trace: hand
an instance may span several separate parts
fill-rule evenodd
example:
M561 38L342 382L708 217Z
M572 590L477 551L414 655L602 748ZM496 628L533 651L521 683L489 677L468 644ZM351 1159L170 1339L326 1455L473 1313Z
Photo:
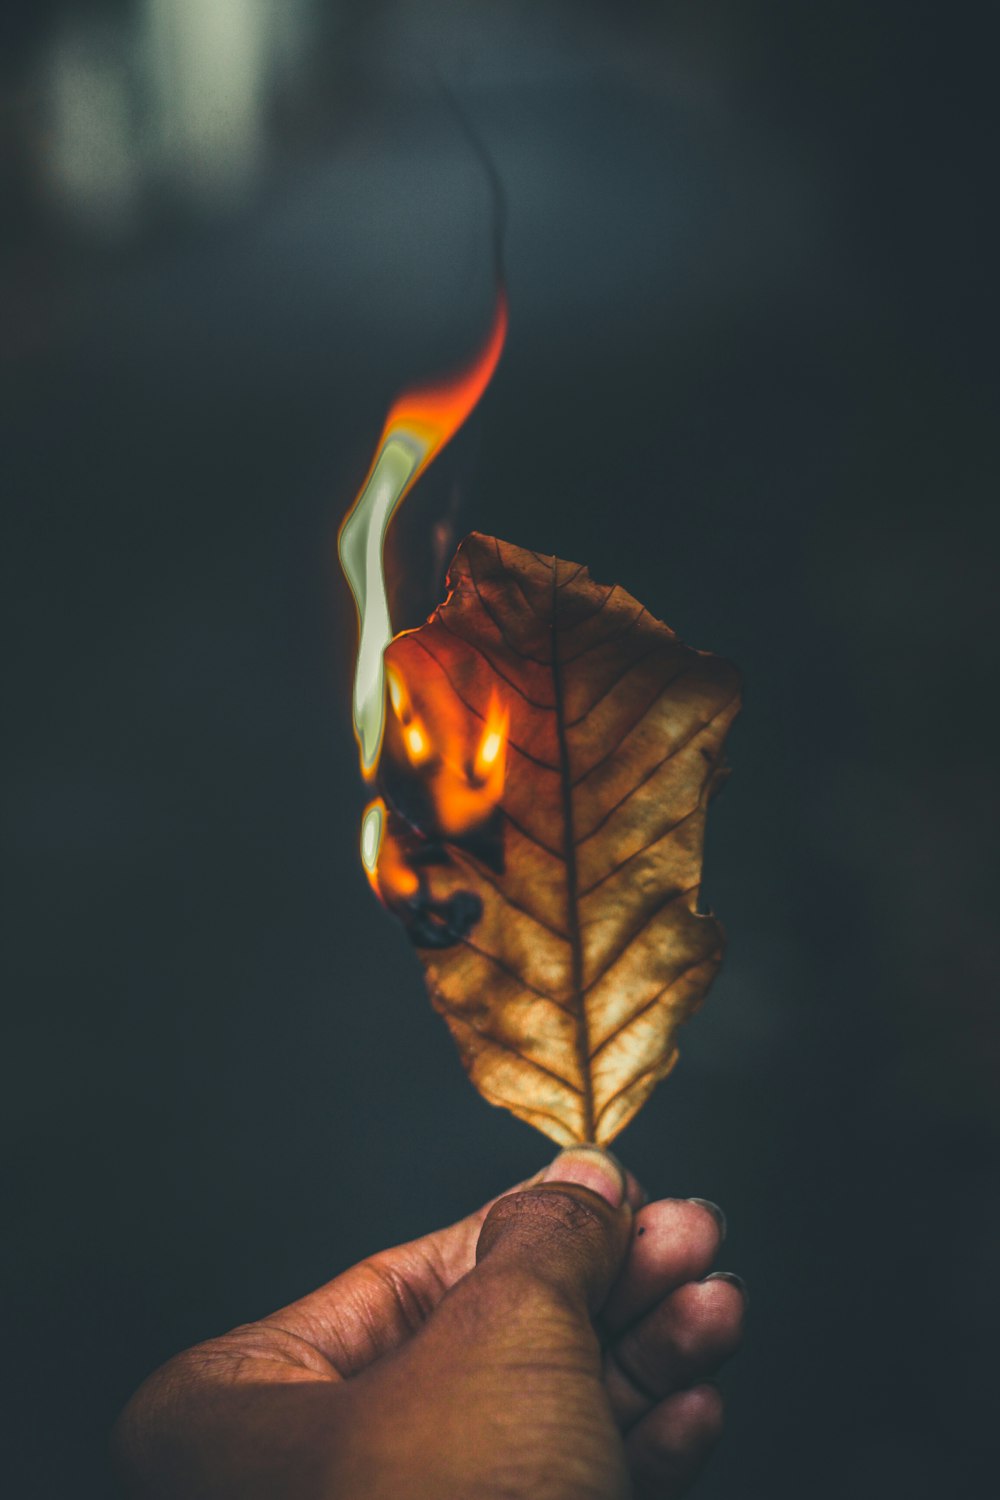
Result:
M153 1500L521 1500L672 1500L689 1489L719 1437L722 1413L720 1391L706 1380L739 1344L744 1308L742 1285L735 1276L707 1274L722 1237L721 1215L702 1200L663 1200L643 1206L643 1192L612 1158L594 1148L574 1148L532 1181L449 1228L363 1261L319 1290L281 1311L179 1355L145 1382L120 1419L115 1444L129 1494Z

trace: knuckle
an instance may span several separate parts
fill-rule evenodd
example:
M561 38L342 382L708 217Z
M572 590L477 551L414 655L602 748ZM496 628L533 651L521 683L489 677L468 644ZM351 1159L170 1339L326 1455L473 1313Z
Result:
M633 1388L646 1402L660 1399L669 1384L670 1371L668 1367L665 1376L663 1351L639 1339L635 1339L627 1345L620 1346L615 1352L616 1362Z
M660 1411L656 1444L662 1454L676 1461L681 1460L702 1462L721 1439L724 1427L724 1406L722 1394L717 1386L708 1383L694 1386L667 1399Z
M705 1352L706 1341L704 1324L697 1318L681 1316L674 1321L671 1340L674 1355L685 1367L695 1365Z
M693 1393L697 1398L697 1405L693 1420L701 1444L706 1447L713 1446L720 1440L724 1429L724 1401L721 1391L715 1385L705 1385L696 1388Z
M399 1326L407 1333L413 1335L426 1322L436 1303L427 1295L422 1295L418 1287L400 1271L389 1257L373 1256L360 1264L359 1270L371 1285L374 1291L383 1295L394 1314Z
M149 1376L137 1390L117 1419L110 1438L112 1460L119 1475L127 1477L142 1472L149 1452L158 1442L161 1432L169 1428L177 1411L184 1405L185 1396L198 1384L200 1369L194 1359L196 1351L192 1350L176 1356Z

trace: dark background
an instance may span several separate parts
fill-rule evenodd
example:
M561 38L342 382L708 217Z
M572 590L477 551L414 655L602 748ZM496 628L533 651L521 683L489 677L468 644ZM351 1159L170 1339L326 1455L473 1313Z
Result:
M3 10L4 605L15 661L6 692L6 840L16 863L8 898L4 1135L16 1162L6 1221L7 1494L102 1496L106 1429L139 1378L179 1347L277 1307L374 1249L446 1222L545 1162L548 1143L476 1097L427 1001L407 940L372 899L356 859L360 789L348 714L353 621L335 559L335 530L366 467L388 401L404 383L446 368L478 341L491 309L490 197L484 172L435 82L444 77L485 138L507 189L510 344L480 412L408 504L411 547L460 496L462 525L589 564L598 579L619 581L696 645L734 656L746 674L746 707L729 746L735 773L711 821L705 891L730 933L728 961L671 1077L618 1143L653 1193L715 1197L731 1218L725 1257L752 1285L751 1337L729 1375L730 1432L699 1492L706 1500L987 1496L999 1299L995 1178L1000 1109L993 849L997 495L996 338L989 318L998 248L986 221L996 196L995 59L986 8L868 0L704 0L698 4L391 4L170 0L34 5Z

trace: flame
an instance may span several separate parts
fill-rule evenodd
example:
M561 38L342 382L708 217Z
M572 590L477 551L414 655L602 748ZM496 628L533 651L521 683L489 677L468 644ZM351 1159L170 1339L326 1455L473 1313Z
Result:
M384 900L393 896L404 899L415 896L419 888L419 879L403 858L393 839L387 835L387 808L382 798L377 798L367 806L362 818L361 855L363 866L374 891Z
M452 695L416 703L397 666L390 666L386 672L389 699L393 713L385 739L385 753L393 764L419 768L430 806L428 832L458 837L486 821L502 797L506 772L506 757L509 729L509 711L493 691L481 731L470 737L466 711Z
M437 824L441 832L452 837L463 835L487 820L501 799L505 780L509 713L495 701L491 705L484 728L471 761L459 753L441 753L439 768L429 782Z
M494 785L499 777L498 793L502 791L505 769L506 748L509 728L509 711L501 706L498 695L494 692L491 698L484 731L479 744L474 764L475 775L480 782Z
M410 759L413 764L418 764L427 758L430 753L430 747L422 727L415 723L407 727L404 738Z
M413 900L421 891L421 877L406 856L412 835L459 837L485 825L500 800L505 782L509 713L494 690L481 731L470 736L468 720L452 695L417 706L398 667L388 666L385 675L392 715L387 726L383 750L388 765L420 770L420 784L428 800L419 831L408 827L404 819L391 828L387 803L379 796L366 807L362 820L360 847L362 863L374 892L388 905Z
M338 534L338 554L357 606L359 631L353 698L353 720L363 777L369 781L375 776L385 728L385 678L382 658L393 634L384 577L384 541L394 513L422 473L463 424L480 399L495 371L505 340L508 318L506 294L500 287L488 337L469 364L448 380L403 393L390 408L369 472ZM424 756L423 728L411 735L411 751Z
M403 679L397 671L387 668L386 675L390 702L401 727L403 745L410 763L415 766L428 759L431 753L431 745L424 724L414 709Z

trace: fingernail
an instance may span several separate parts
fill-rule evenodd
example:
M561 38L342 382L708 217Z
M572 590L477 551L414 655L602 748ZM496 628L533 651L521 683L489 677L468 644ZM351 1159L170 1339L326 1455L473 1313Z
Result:
M617 1209L624 1203L627 1185L624 1169L612 1154L597 1147L577 1146L562 1152L544 1172L542 1179L544 1183L563 1182L583 1186L596 1193Z
M686 1200L705 1209L712 1215L716 1222L719 1230L720 1244L725 1240L727 1233L727 1221L723 1210L713 1202L697 1196Z
M727 1271L713 1272L702 1280L706 1282L714 1280L722 1280L732 1285L739 1291L743 1299L745 1308L749 1306L749 1295L747 1285L738 1274Z

